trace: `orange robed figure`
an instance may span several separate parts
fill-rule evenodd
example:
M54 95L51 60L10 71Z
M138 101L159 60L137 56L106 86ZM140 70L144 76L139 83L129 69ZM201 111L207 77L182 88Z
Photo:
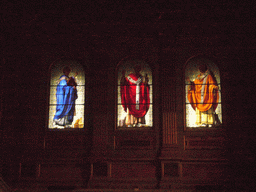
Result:
M216 80L213 77L210 73L206 65L204 64L199 66L199 69L200 73L197 77L194 82L189 82L191 83L189 87L187 97L192 107L196 112L196 124L200 126L205 127L207 126L212 127L214 124L216 119L215 118L215 110L217 107L219 98L218 87ZM185 80L189 81L189 79L188 78Z
M125 77L125 71L123 71L123 75L120 82L121 86L121 101L124 111L127 112L127 116L125 117L124 122L123 124L129 127L135 126L139 127L143 124L145 124L145 116L149 108L149 104L150 100L149 95L149 90L148 79L147 74L144 78L140 73L141 69L142 68L138 65L134 67L134 69L135 73L132 73Z

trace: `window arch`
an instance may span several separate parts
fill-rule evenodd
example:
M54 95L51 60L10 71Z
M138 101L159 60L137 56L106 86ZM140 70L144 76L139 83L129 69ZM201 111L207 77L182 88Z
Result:
M201 56L197 56L199 57L194 57L188 60L185 67L185 126L193 128L194 127L219 127L222 123L222 119L221 88L220 73L219 69L215 63L209 59Z
M137 128L142 127L153 127L153 99L152 92L153 94L152 77L152 72L150 66L145 62L141 60L135 59L130 59L122 61L118 64L117 73L117 88L118 90L117 95L117 128L129 128L133 127Z
M84 128L84 122L85 100L85 73L82 65L78 62L74 60L67 60L63 59L55 62L51 65L50 72L50 85L49 104L49 108L48 129L72 129L77 128L79 129Z

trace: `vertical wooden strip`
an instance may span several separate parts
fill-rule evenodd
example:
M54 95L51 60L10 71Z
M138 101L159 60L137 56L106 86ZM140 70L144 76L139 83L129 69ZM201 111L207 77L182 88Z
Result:
M164 82L163 97L162 101L163 119L163 144L168 145L177 144L177 126L175 108L175 85L176 84L172 83L171 78L165 81Z
M167 113L163 113L163 134L164 132L163 138L164 144L177 144L177 129L176 114L173 112L169 112Z

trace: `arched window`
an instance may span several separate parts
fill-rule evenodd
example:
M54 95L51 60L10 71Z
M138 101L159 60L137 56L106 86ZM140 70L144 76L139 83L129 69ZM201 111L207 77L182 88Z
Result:
M192 57L187 63L185 69L185 114L186 112L185 119L186 127L196 128L203 127L219 127L222 123L222 113L221 94L220 73L219 69L216 64L212 61L204 57Z
M58 60L52 64L50 72L51 75L50 78L49 113L48 126L49 129L67 129L84 128L84 120L85 98L85 73L82 65L78 62L74 60Z
M152 92L153 94L152 77L152 72L150 66L146 62L139 60L133 59L125 60L120 62L117 69L117 83L118 87L117 104L117 128L128 128L135 127L133 128L146 127L153 127L153 108L152 110L153 101Z

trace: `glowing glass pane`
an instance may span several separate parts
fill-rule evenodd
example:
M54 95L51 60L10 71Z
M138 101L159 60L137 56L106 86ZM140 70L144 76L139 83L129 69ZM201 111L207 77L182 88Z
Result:
M185 85L186 117L186 127L214 127L219 126L222 122L222 114L221 96L220 73L218 67L211 61L207 59L203 58L192 58L188 63L185 70ZM200 75L200 72L198 68L201 64L206 64L208 69L205 73ZM202 111L202 106L207 104L212 104L209 110ZM216 99L217 103L214 102L212 103L206 98L217 98L218 93L218 100ZM209 86L217 86L219 91L216 95L215 88L213 91ZM207 78L210 78L211 75L214 83L207 83L210 82ZM189 79L192 83L188 82L187 79ZM195 81L196 79L200 79L200 81ZM188 95L189 91L191 94L191 96ZM216 109L213 107L217 105ZM188 98L188 97L190 97L190 102ZM210 95L206 97L206 95Z
M75 61L69 61L60 61L56 63L52 66L51 73L50 85L49 106L49 113L48 128L50 129L59 128L57 129L70 128L84 128L84 115L85 93L85 75L83 68L80 64ZM71 70L68 77L74 77L77 84L76 88L70 85L67 85L67 79L64 75L63 68L68 66ZM62 99L57 100L58 94ZM59 112L57 114L57 107ZM76 76L76 72L79 74Z
M129 61L124 61L120 63L118 70L118 75L117 82L118 86L117 89L118 93L117 110L117 127L153 127L153 99L152 73L150 68L148 64L142 61L138 60ZM139 69L135 67L140 66L140 69ZM124 109L126 105L126 110ZM135 71L139 71L136 73Z

